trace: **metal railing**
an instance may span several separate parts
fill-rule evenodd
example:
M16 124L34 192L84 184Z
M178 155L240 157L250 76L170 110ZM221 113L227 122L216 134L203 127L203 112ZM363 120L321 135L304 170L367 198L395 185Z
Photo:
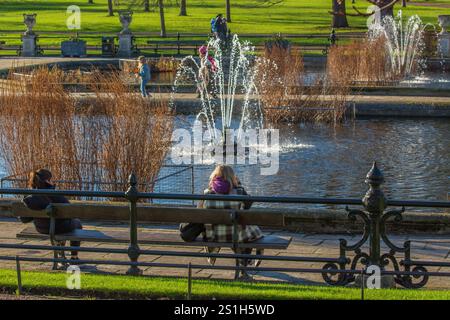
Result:
M157 178L150 182L146 183L139 183L137 187L156 192L166 192L190 194L194 194L195 190L195 178L193 165L172 165L166 164L161 167ZM81 191L88 191L92 190L99 191L103 191L105 187L108 189L119 189L121 188L125 190L129 182L94 181L74 180L61 180L54 180L55 185L63 185L71 189L78 189ZM26 188L28 180L22 173L21 175L11 175L0 178L0 189L9 188ZM193 200L181 200L169 201L169 199L160 203L193 203ZM95 200L97 197L85 196L78 196L79 199L88 200ZM0 194L0 198L4 198L4 194Z
M129 179L129 189L125 192L83 191L63 190L0 189L0 194L19 195L59 195L81 197L123 198L129 202L129 249L53 246L17 244L0 244L0 249L41 250L78 250L82 252L91 252L119 254L127 254L130 261L104 260L80 260L74 264L102 264L124 266L129 266L127 274L136 275L141 274L140 266L153 267L188 268L190 276L192 269L234 270L236 280L240 272L255 271L271 271L301 273L320 273L325 282L331 285L346 285L356 281L356 275L367 275L369 266L377 266L382 275L389 276L396 283L407 288L419 288L425 286L430 276L449 277L450 272L438 271L429 271L426 267L450 268L450 262L413 259L411 253L411 241L405 241L402 246L398 246L391 241L386 232L386 222L392 218L395 222L401 221L405 207L419 207L450 208L450 201L387 200L381 188L384 178L375 162L365 178L369 188L363 199L347 198L278 197L246 196L174 194L162 193L146 193L138 191L136 177L132 174ZM204 200L249 201L267 203L322 204L346 205L349 220L354 221L359 218L364 223L362 239L350 245L343 238L339 242L339 255L335 257L307 257L276 255L225 254L155 250L144 250L139 247L137 223L137 202L143 199ZM236 266L171 263L139 262L139 256L152 255L195 258L206 257L236 259ZM320 263L322 267L314 268L280 267L259 267L241 265L237 259L256 259L264 261L287 261L303 263ZM59 258L55 255L54 259L17 256L0 256L0 260L17 261L19 267L21 261L33 262L74 263L69 260ZM235 231L238 224L240 211L230 210L230 216ZM55 219L54 212L50 205L47 211L53 225ZM238 249L240 245L236 237L233 237L233 248ZM381 247L382 241L389 248L389 252L382 252ZM349 209L348 205L355 206L362 206L365 210ZM386 211L387 206L400 207L402 208ZM52 244L55 236L51 234ZM364 247L368 243L368 250Z
M197 48L201 45L199 41L206 42L213 35L205 33L168 33L163 39L158 32L133 32L134 39L136 40L137 49L141 50L150 51L156 55L162 52L171 52L178 55L196 52ZM281 34L285 38L299 46L303 52L319 51L326 56L330 42L330 34ZM101 42L101 38L105 36L111 36L117 38L117 32L93 32L85 31L83 32L78 32L78 36L87 41L87 50L94 51L101 51L102 47ZM9 42L19 39L24 31L8 30L0 30L3 43L0 48L0 50L21 50L21 45L13 44ZM62 35L68 38L73 37L73 32L61 31L34 31L39 39L60 39ZM271 38L276 34L241 34L240 38L251 41L260 40L256 47L258 49L262 49L262 40ZM346 41L363 38L366 33L360 32L347 32L338 34L339 39ZM40 49L44 51L61 51L60 45L40 45ZM321 43L310 43L312 39Z

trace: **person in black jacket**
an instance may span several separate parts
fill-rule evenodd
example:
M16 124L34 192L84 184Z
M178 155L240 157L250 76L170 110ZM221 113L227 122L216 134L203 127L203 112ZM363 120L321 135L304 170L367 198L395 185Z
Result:
M33 210L43 210L51 203L69 203L68 199L63 196L50 196L32 195L24 198L23 201L26 206ZM32 189L55 189L55 186L50 182L52 175L50 171L45 169L39 169L41 170L31 172L30 174L28 186ZM55 219L55 234L61 234L70 232L79 229L83 229L79 219ZM43 234L49 234L50 224L50 218L33 218L33 222L37 231ZM71 259L76 260L78 259L78 251L71 251ZM80 241L71 241L70 245L74 247L80 247Z

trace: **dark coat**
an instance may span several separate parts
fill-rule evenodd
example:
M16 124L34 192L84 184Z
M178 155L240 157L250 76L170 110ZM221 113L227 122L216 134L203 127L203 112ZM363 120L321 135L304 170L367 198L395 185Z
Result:
M54 203L69 203L69 200L63 196L47 196L35 195L31 195L24 198L23 202L29 209L36 210L43 210L48 207L49 204ZM50 218L37 218L31 219L25 218L21 218L21 221L25 223L33 221L35 226L38 231L44 233L48 233L50 222ZM60 229L66 226L71 224L71 219L56 219L56 229ZM54 186L48 186L48 189L54 189Z

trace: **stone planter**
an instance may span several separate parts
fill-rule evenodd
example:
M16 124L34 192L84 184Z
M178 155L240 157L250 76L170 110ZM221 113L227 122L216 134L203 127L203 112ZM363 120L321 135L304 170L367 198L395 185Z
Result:
M447 32L447 29L450 25L450 15L439 15L438 18L439 23L442 29L441 33L438 36L439 50L439 54L444 58L450 58L450 33Z
M450 25L450 15L439 15L438 18L439 23L442 29L441 34L443 34L447 33L447 29Z
M61 48L62 56L65 57L84 57L87 55L86 42L87 41L81 40L77 40L75 41L71 40L69 41L63 41L61 44Z

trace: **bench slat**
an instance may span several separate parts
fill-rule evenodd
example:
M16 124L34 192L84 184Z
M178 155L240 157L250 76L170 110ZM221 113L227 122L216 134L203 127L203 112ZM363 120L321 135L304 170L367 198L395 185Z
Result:
M197 240L193 242L184 242L177 232L151 232L141 231L138 235L138 244L144 244L159 245L178 246L201 247L207 245L213 247L215 246L232 248L232 243L223 243L205 242L201 240ZM129 235L128 231L113 231L83 230L76 230L72 232L55 236L56 240L75 240L88 242L129 243ZM288 247L292 239L291 237L284 237L271 235L267 235L262 238L251 243L242 243L239 247L246 248L283 249ZM39 234L33 226L29 226L21 232L17 234L17 238L22 239L29 239L44 240L49 239L49 235Z
M230 210L220 209L201 209L190 207L168 207L139 204L137 212L139 222L165 223L178 223L185 222L200 223L223 224L231 224ZM55 204L53 205L56 210L55 218L75 218L93 220L129 220L129 208L127 203L119 204L106 204L101 202L83 203L78 203L74 202L69 204ZM239 211L239 224L255 224L263 226L284 226L284 215L280 212L253 209ZM46 218L48 217L45 211L29 210L22 202L14 202L12 208L15 216L27 217Z

